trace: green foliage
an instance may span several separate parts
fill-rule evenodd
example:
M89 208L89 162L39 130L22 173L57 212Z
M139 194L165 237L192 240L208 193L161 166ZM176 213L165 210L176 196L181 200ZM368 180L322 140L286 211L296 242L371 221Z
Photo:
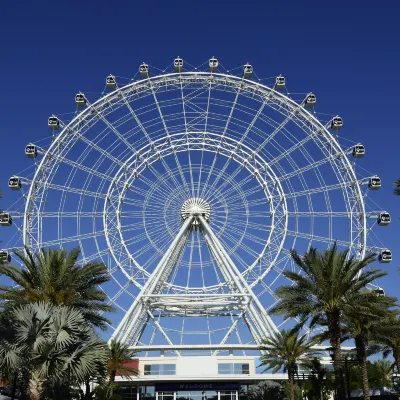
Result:
M107 370L109 378L110 383L114 383L116 374L127 377L134 376L138 375L138 370L132 367L127 366L126 363L131 361L131 359L133 352L127 348L129 346L124 345L119 342L112 340L109 345L109 349L107 365Z
M291 374L295 373L298 369L298 362L308 363L318 352L317 352L311 348L315 344L315 340L308 340L306 335L299 336L298 331L289 331L283 330L272 337L270 337L262 341L261 349L266 352L260 358L261 362L260 366L266 366L265 370L272 369L273 374L277 372L281 369Z
M335 389L333 373L327 369L324 365L322 365L318 359L314 358L311 362L307 363L306 366L310 371L311 376L304 382L303 387L304 392L309 400L327 400L331 398L333 390Z
M384 386L388 387L392 387L393 383L393 372L391 362L386 360L377 360L373 362L367 360L367 366L368 378L370 387L380 387ZM350 368L350 386L352 390L362 388L362 376L361 369L359 365L355 365Z
M288 373L289 381L289 396L290 400L296 400L296 393L293 380L294 376L298 369L298 364L300 361L304 363L310 362L317 352L311 348L315 344L315 340L308 340L306 335L299 336L298 330L293 330L289 331L283 330L272 337L268 337L262 341L261 349L265 351L261 358L261 366L266 366L265 370L272 369L273 374L274 373L278 372L281 368Z
M320 253L312 247L302 258L296 251L292 250L292 258L300 270L300 274L289 270L282 274L294 283L278 288L275 294L278 298L278 303L271 312L289 317L300 317L302 325L309 319L311 328L318 324L326 327L326 334L320 336L320 340L329 339L332 349L338 397L341 400L345 398L345 391L342 360L340 346L342 339L342 331L341 326L344 310L350 298L357 295L369 284L386 273L377 269L366 270L367 266L375 260L375 255L371 254L360 261L349 255L349 250L339 252L336 245Z
M335 244L332 249L328 249L321 253L312 247L302 258L296 251L292 250L292 258L301 271L301 273L286 271L282 273L295 284L277 288L276 295L279 301L272 311L277 314L284 314L290 317L312 317L311 326L318 324L327 325L329 329L335 316L341 317L343 309L351 296L356 295L370 283L387 274L379 269L364 270L367 266L375 260L375 255L371 254L360 261L348 256L349 250L339 252Z
M43 249L35 255L31 253L29 249L25 249L25 253L16 250L15 254L22 262L25 268L9 265L0 267L0 273L13 280L13 286L0 286L0 297L3 306L13 307L34 302L44 302L54 305L66 305L74 307L81 311L86 321L97 327L104 329L109 321L99 313L112 311L114 309L105 303L107 296L98 286L108 281L110 277L104 264L96 262L89 262L81 267L78 261L80 250L76 248L69 253L65 250L51 249Z
M387 329L388 322L396 317L397 313L396 305L397 299L386 296L378 296L373 292L367 291L363 291L356 295L352 296L345 306L343 311L344 329L355 341L357 359L360 363L363 386L364 397L369 398L369 389L371 385L369 381L370 376L367 365L368 348L371 340L378 340L388 335L390 336L394 333Z
M285 395L284 388L279 383L272 381L262 381L256 384L248 386L248 400L285 400Z
M100 365L105 364L107 357L107 351L104 342L100 340L91 327L86 324L83 314L77 309L65 306L54 306L41 302L24 305L16 308L8 314L10 318L9 324L12 334L7 337L2 337L0 344L0 369L21 370L24 377L24 385L25 391L29 391L32 399L41 399L44 393L54 387L64 388L64 385L79 384Z
M95 399L98 400L120 400L122 399L121 395L118 394L119 390L119 389L118 385L112 383L108 383L108 384L96 387L94 393L95 391Z
M385 359L391 354L392 354L394 361L393 367L398 371L400 371L400 318L397 316L390 320L385 322L375 334L373 339L378 343L383 345L382 352Z
M293 400L304 400L301 388L297 385L294 385L294 395ZM282 383L282 385L284 392L285 396L285 400L290 400L290 387L289 382L286 381Z

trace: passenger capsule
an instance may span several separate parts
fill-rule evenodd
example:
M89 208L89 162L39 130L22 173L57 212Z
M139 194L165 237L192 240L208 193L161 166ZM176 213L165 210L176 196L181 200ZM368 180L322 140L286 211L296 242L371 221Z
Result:
M116 88L116 81L115 76L111 75L109 75L106 79L106 85L107 89L108 89L112 90Z
M2 212L1 214L0 212L0 225L3 226L11 226L12 224L12 218L10 214L6 212Z
M48 118L48 127L52 130L58 130L60 127L59 119L56 117L53 116Z
M253 69L253 67L249 64L248 63L244 65L243 70L243 74L244 78L248 79L252 77Z
M16 176L13 176L9 179L8 184L9 188L11 188L13 190L20 190L21 188L21 182L20 178Z
M174 61L174 68L175 72L180 72L178 73L182 72L183 66L183 59L179 57L177 57Z
M374 293L378 296L385 296L385 293L383 289L381 288L377 288L373 290L372 289L373 293Z
M352 154L354 158L360 158L364 156L365 154L365 148L362 144L358 144L353 147L353 149Z
M388 249L383 249L385 250L381 250L380 254L378 255L378 259L380 263L390 263L392 260L392 252Z
M142 78L148 78L149 76L149 66L147 64L143 63L142 63L139 68L139 71Z
M341 129L343 125L343 121L341 117L337 116L333 118L331 122L331 129L334 130L339 130Z
M8 251L3 250L1 251L0 252L0 264L6 264L11 262L11 256Z
M37 156L37 148L36 146L32 144L28 144L25 148L25 154L30 158L36 158Z
M378 217L377 220L379 226L386 226L390 224L391 220L390 214L389 213L385 211L386 212L381 212Z
M313 107L316 103L316 97L313 93L309 93L311 94L308 94L305 100L304 105L307 107Z
M374 176L370 178L368 185L369 190L377 190L381 188L381 180L378 176Z
M285 81L285 77L284 77L281 75L280 75L276 77L276 80L274 88L278 90L280 90L284 89L286 84Z
M218 71L218 64L219 66L218 60L214 57L212 57L209 61L209 71L212 73L214 73Z
M86 99L84 95L85 94L79 93L77 95L76 93L75 100L76 104L81 107L86 106Z

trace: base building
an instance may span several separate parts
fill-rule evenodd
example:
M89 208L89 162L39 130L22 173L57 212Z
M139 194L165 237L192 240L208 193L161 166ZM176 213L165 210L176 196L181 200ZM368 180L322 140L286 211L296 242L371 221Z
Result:
M143 357L133 360L131 366L139 369L139 376L130 378L117 377L116 382L121 386L124 400L247 400L247 390L249 385L264 380L287 380L287 374L256 374L256 358L249 356L235 356L199 356L165 357Z

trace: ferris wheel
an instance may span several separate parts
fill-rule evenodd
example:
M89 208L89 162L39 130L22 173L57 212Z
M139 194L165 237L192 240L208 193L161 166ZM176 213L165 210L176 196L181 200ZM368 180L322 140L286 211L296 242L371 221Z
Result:
M103 288L118 311L115 315L113 336L143 350L162 342L175 352L198 345L211 351L221 351L236 343L242 350L288 323L267 313L275 302L274 290L287 282L282 273L296 268L291 261L290 249L303 253L312 246L322 249L336 243L341 249L349 248L351 255L361 259L369 251L378 252L380 262L387 263L393 258L390 250L370 243L371 229L391 223L387 211L369 209L367 196L382 186L377 175L361 176L356 165L365 154L365 146L356 142L344 147L338 135L343 126L342 117L317 113L315 93L289 94L284 75L264 80L257 79L250 63L227 72L214 57L200 67L188 67L178 56L169 69L162 71L143 63L138 70L138 80L108 75L100 99L93 99L80 92L75 96L76 111L68 121L54 114L47 119L52 135L48 144L29 143L24 152L33 162L31 174L10 177L9 188L23 192L23 209L3 211L0 215L0 226L15 225L22 238L18 245L26 245L35 251L42 247L82 248L82 263L99 259L106 263L113 280ZM10 259L14 243L0 253L3 260Z

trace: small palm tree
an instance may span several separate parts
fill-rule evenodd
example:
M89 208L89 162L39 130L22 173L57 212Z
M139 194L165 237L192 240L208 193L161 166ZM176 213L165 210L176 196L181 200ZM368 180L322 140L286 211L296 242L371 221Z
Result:
M302 387L306 394L308 399L311 400L317 399L320 400L328 400L331 396L332 392L334 388L334 383L332 377L332 373L325 367L327 366L322 365L318 358L314 358L310 363L306 363L305 366L311 371L311 376L307 380Z
M382 351L385 358L392 354L394 361L393 365L400 373L400 317L396 316L386 323L380 327L379 331L374 335L374 340L383 345Z
M22 374L25 378L24 387L28 393L30 400L38 400L42 399L46 389L65 380L71 384L81 384L87 375L97 368L99 364L105 365L107 358L107 352L104 344L94 332L92 328L86 324L83 314L79 310L65 306L54 306L41 302L16 307L10 314L9 326L14 336L11 341L4 337L0 344L0 362L2 367L12 367L22 369Z
M289 331L283 330L279 333L277 333L275 337L270 337L262 341L261 350L266 351L260 358L261 362L260 366L266 366L265 370L272 369L272 372L275 373L282 368L288 373L290 389L290 400L294 400L294 375L298 370L298 362L309 363L318 352L312 348L315 344L315 340L308 340L306 335L299 336L298 331Z
M138 370L126 364L132 361L133 350L129 350L128 346L121 343L117 341L112 340L109 344L109 354L107 364L107 368L109 379L109 383L112 384L115 382L115 378L117 374L128 377L133 375L134 376L138 376Z
M367 366L368 348L370 341L375 340L382 340L385 336L390 335L387 329L387 324L397 313L394 308L398 299L386 296L378 296L373 292L365 291L353 296L345 306L343 311L344 329L355 341L357 358L360 363L364 400L370 400Z
M345 390L341 349L342 334L341 323L343 319L343 310L346 303L352 296L356 295L371 282L387 274L382 271L375 269L365 271L366 267L375 260L375 255L371 254L361 260L357 260L349 256L349 250L339 252L336 245L320 254L315 248L311 248L302 258L296 251L292 250L292 258L300 270L300 273L285 271L283 275L292 281L294 285L284 286L277 289L276 294L278 298L278 303L271 311L277 314L284 314L288 317L301 317L303 321L310 317L310 327L320 324L327 327L327 332L333 352L333 363L337 390L338 400L344 400L346 396Z
M17 286L0 286L0 300L7 301L7 305L14 306L42 301L54 305L67 305L80 309L87 321L97 327L104 329L109 321L100 313L112 311L114 309L105 303L107 296L98 286L108 281L110 277L104 264L97 262L89 262L81 267L78 261L80 250L75 248L68 254L66 250L44 249L34 255L26 247L25 252L15 251L16 256L22 261L24 268L10 265L0 267L0 273L11 279Z
M375 368L377 375L378 380L379 378L379 386L391 386L393 382L393 373L392 364L390 361L386 360L376 360L374 363Z

